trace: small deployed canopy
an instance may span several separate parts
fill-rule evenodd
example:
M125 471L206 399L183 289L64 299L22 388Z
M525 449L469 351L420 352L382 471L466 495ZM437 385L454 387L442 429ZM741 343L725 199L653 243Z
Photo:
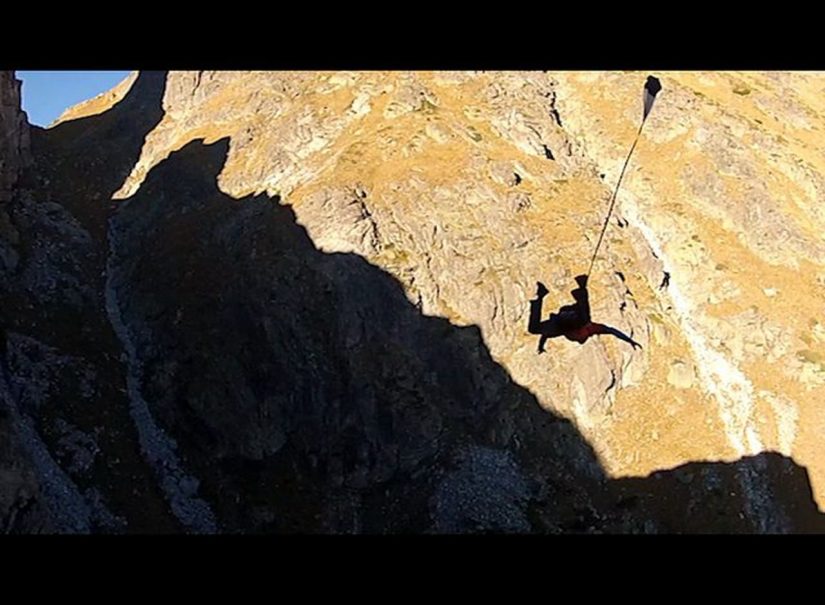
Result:
M648 76L644 88L644 96L643 100L644 106L643 121L646 119L653 105L656 95L661 91L662 87L660 82L655 76Z

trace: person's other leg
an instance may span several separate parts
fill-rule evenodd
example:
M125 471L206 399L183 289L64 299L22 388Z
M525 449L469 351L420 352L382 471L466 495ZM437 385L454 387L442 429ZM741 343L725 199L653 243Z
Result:
M579 276L576 279L580 286L580 287L571 292L576 302L576 311L583 324L589 323L591 320L591 316L589 300L589 293L586 284L586 280L580 279L584 276Z
M528 332L532 334L540 334L542 305L543 301L540 297L539 299L530 300L530 311L528 327Z
M541 334L541 315L544 296L547 294L547 290L541 282L538 282L536 298L530 301L530 312L528 326L528 332L532 334Z
M545 352L545 344L548 338L549 338L548 335L542 334L539 341L538 346L538 353L541 354Z

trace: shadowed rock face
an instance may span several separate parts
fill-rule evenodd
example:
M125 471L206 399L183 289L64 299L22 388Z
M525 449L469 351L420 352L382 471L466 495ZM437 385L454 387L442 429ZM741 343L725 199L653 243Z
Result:
M2 526L12 531L199 532L587 532L818 531L823 527L804 468L777 454L763 454L733 463L694 463L639 479L608 479L593 449L571 422L549 411L491 355L480 328L422 314L396 276L356 253L322 252L293 209L276 196L228 196L217 184L231 147L228 139L190 142L151 169L133 196L113 208L109 201L137 160L144 138L163 117L164 74L141 74L123 100L106 112L33 133L33 186L15 192L12 217L20 227L21 264L0 296L7 335L0 395L10 449L0 451L0 469L13 471L26 498L0 499ZM592 384L586 368L577 367L580 382ZM364 212L357 191L350 203ZM603 354L589 349L595 366Z
M291 209L263 196L236 200L220 192L214 180L226 157L226 140L207 147L194 141L152 172L138 194L123 204L112 223L112 284L140 372L140 389L155 418L177 440L186 462L216 501L231 530L268 528L305 531L396 530L423 531L431 528L428 510L442 510L434 493L444 474L442 491L453 489L447 469L479 446L509 456L519 435L551 462L542 469L571 478L589 473L589 479L572 490L587 502L602 480L592 451L579 439L572 439L561 456L550 453L575 432L570 425L542 412L529 392L513 385L506 372L492 361L476 328L456 328L444 319L422 317L393 278L354 254L321 254L295 219ZM541 436L529 434L535 427L547 425ZM515 463L503 467L506 472L521 473ZM495 465L487 470L493 478L500 473ZM531 492L525 488L521 499L525 505ZM502 527L524 527L525 521Z
M163 498L155 480L140 455L135 427L130 415L120 346L105 310L106 223L111 196L138 157L145 134L160 120L164 74L144 73L136 81L129 96L106 113L47 130L32 127L33 164L26 175L27 186L17 188L7 206L10 221L20 236L11 244L20 261L0 275L4 287L0 296L0 324L4 329L6 375L4 405L15 419L17 437L36 466L40 506L52 529L59 531L174 531L180 527ZM18 520L5 527L9 531L27 531Z
M0 135L0 204L8 201L22 171L31 161L29 145L29 132L27 120L21 109L20 83L11 72L0 72Z
M21 173L31 160L28 123L21 109L20 82L16 80L11 72L0 72L0 269L4 270L16 266L19 259L14 247L18 241L19 234L10 221L7 205L16 186Z

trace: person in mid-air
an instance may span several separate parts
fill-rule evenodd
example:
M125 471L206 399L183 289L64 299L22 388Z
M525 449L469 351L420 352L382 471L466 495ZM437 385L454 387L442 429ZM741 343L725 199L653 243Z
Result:
M541 321L543 299L549 292L542 282L537 282L537 289L536 298L530 301L530 311L528 327L528 333L539 335L538 354L546 352L544 346L547 339L561 336L583 345L589 337L599 334L608 334L613 335L630 344L641 349L641 345L617 329L598 323L592 322L590 313L589 296L587 289L588 276L580 275L575 278L578 287L571 292L576 304L562 306L557 313L551 313L547 320Z

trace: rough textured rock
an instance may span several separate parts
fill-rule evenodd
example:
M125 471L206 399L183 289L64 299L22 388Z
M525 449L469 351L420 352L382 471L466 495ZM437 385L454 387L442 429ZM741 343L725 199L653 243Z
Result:
M55 530L54 517L46 507L32 456L25 446L24 428L18 420L15 409L17 392L11 382L6 363L8 320L0 308L0 431L0 530L4 533L36 533ZM12 72L0 71L0 296L6 297L8 285L8 271L16 268L19 261L18 245L20 241L20 234L9 212L22 173L30 162L28 122L21 108L20 84Z
M0 297L9 388L21 389L8 403L6 466L16 468L15 490L0 498L4 520L32 498L45 512L27 522L60 531L521 532L823 531L806 470L770 449L817 466L813 441L819 416L805 400L822 389L824 330L790 319L789 291L804 297L794 310L814 314L821 267L798 289L790 285L790 272L822 265L822 245L812 227L824 219L813 203L822 182L807 129L819 126L801 98L786 107L773 92L791 81L813 91L817 79L753 77L766 91L755 106L791 121L795 139L779 140L774 123L754 126L751 105L729 105L720 88L732 75L667 74L591 279L593 317L634 336L642 351L604 335L582 344L552 339L544 356L526 331L528 303L540 278L551 290L544 313L568 302L573 276L585 271L612 187L639 117L642 74L179 72L134 74L111 91L66 112L51 128L32 130L33 166L5 208L17 235ZM767 380L761 363L779 368Z
M671 363L668 375L668 382L675 387L681 389L688 389L693 386L695 378L695 371L693 367L682 360L675 360Z
M20 95L21 85L12 72L0 71L0 205L9 200L16 185L21 172L31 162L28 123L21 107L21 99Z
M14 247L18 262L0 268L0 326L2 330L2 361L7 372L9 386L5 402L39 491L32 496L39 509L49 513L40 522L54 531L178 531L181 525L173 518L150 470L140 456L136 432L129 411L121 348L105 310L106 217L109 199L133 166L146 132L159 118L163 74L144 74L132 84L132 98L90 123L81 119L46 130L31 126L32 162L5 208L18 234ZM153 93L156 97L155 112L151 111Z
M11 199L23 169L31 163L28 123L21 109L20 83L14 76L12 72L0 71L0 271L15 267L18 261L18 254L15 247L19 240L19 234L9 215L7 204Z
M823 122L822 77L812 73L702 73L680 72L659 74L665 91L651 115L624 183L617 210L640 232L639 247L650 244L662 269L652 266L644 273L650 286L660 283L663 269L671 273L670 286L658 294L656 304L666 310L671 334L684 334L687 346L673 356L692 360L697 370L696 388L711 394L709 403L716 405L734 455L769 450L785 451L790 438L793 458L810 468L818 502L822 505L825 462L818 444L823 418L819 402L825 385L817 361L824 351L813 330L822 311L823 289L818 277L824 259L822 197L825 190L822 136ZM558 75L558 100L567 131L578 139L610 183L617 177L632 133L638 127L637 82L618 73L568 74ZM789 402L799 420L780 428L766 400ZM618 465L619 472L646 472L658 464L653 456L648 462ZM703 457L712 457L714 448L706 447ZM692 423L682 413L677 422Z
M53 513L47 508L41 489L39 478L30 454L23 444L22 428L17 415L12 412L14 391L10 387L9 381L4 369L0 366L0 530L4 533L37 533L52 532L56 530Z

